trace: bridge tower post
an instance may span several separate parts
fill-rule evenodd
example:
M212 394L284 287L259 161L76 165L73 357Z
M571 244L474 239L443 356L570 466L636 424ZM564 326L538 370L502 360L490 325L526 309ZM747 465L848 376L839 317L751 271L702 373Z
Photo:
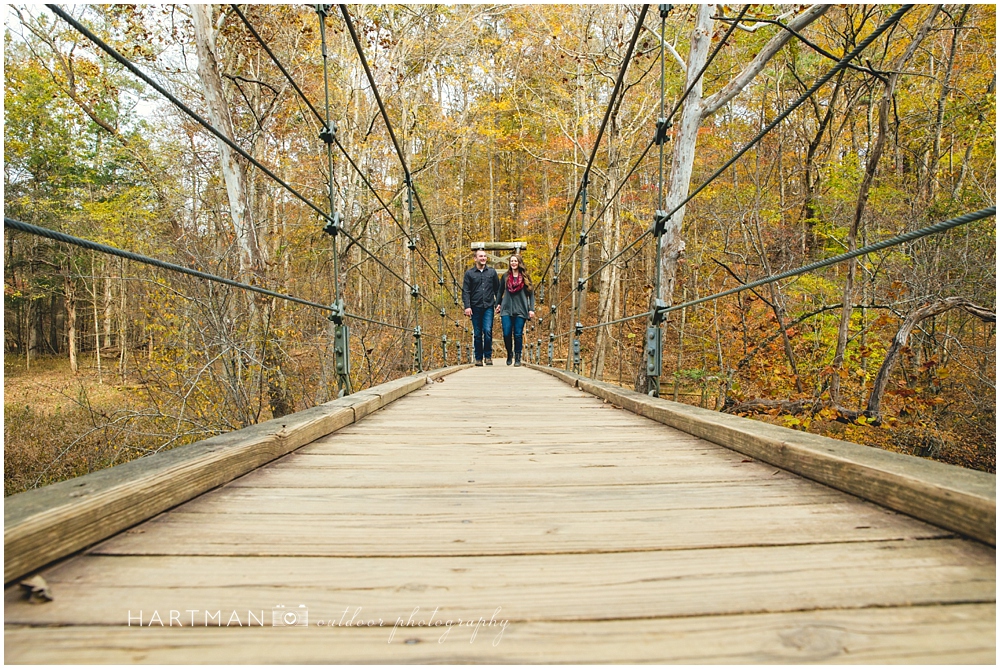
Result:
M352 391L350 376L350 347L349 328L344 322L346 311L345 303L341 296L338 239L338 234L344 229L344 221L341 215L335 211L334 166L332 147L337 130L336 123L331 120L330 107L328 56L326 39L325 20L329 10L329 5L316 5L321 35L321 53L323 62L325 99L325 124L318 137L326 144L328 168L328 188L329 210L328 220L323 231L332 237L333 268L334 274L334 302L328 319L333 323L334 337L334 359L338 390L338 396L350 395Z
M589 172L584 172L581 188L580 212L581 216L580 222L581 226L578 245L580 249L579 269L576 288L575 303L575 324L571 349L572 355L572 368L575 373L581 373L582 363L580 338L583 331L581 312L583 299L583 292L586 287L586 282L583 276L587 240L586 219L588 195Z
M646 390L648 395L658 397L660 390L660 379L662 371L662 338L661 325L665 318L666 302L660 298L661 286L661 240L670 217L664 209L664 148L668 139L667 132L671 123L665 116L665 21L673 6L669 4L659 4L659 11L661 22L661 79L660 86L661 90L660 113L657 121L654 142L659 148L659 158L658 207L654 215L652 229L654 241L655 267L655 286L646 339Z

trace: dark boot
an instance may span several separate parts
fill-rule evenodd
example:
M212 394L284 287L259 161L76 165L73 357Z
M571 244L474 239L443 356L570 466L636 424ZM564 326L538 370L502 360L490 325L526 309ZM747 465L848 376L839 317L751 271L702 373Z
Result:
M503 339L507 353L507 361L506 363L509 367L513 362L514 358L512 337L506 334Z
M514 356L514 366L521 366L522 362L521 361L521 354L517 352Z

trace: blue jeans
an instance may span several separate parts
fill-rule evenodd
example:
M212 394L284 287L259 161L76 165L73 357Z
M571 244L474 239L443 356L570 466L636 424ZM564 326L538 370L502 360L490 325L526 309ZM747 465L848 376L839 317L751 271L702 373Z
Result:
M485 357L492 358L492 332L494 317L494 308L482 308L472 307L472 322L474 333L474 352L476 360L481 360Z
M513 333L513 352L516 357L520 358L523 346L523 332L526 319L521 316L501 315L503 337L507 342Z

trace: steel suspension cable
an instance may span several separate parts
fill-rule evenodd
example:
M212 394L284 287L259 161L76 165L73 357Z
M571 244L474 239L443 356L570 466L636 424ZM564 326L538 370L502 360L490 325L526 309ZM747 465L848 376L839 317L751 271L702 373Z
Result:
M786 24L779 20L756 18L750 18L756 23L776 25L782 28L808 47L825 57L836 62L841 58L809 40L800 33ZM847 64L847 68L877 77L881 80L885 81L885 74L873 69L853 64ZM731 22L735 25L741 22L743 18L742 15L735 18L723 16L714 16L713 19L725 22Z
M325 19L325 11L317 10L321 37L321 54L323 62L323 76L325 103L325 119L321 136L325 144L328 164L328 194L331 219L335 217L336 208L334 178L335 174L334 167L332 146L333 130L330 117L330 95L328 58ZM334 234L332 238L334 271L334 290L335 302L340 300L340 280L338 242L338 235ZM339 232L339 228L335 228L333 232Z
M659 309L660 314L664 314L752 289L778 281L814 271L825 267L844 262L851 259L949 230L972 222L996 216L996 206L989 207L906 233L848 252L748 283L743 284L731 289L669 307ZM645 312L607 322L584 326L582 330L588 330L646 317L652 314L651 310ZM555 336L560 337L573 333L569 331Z
M424 218L425 223L432 237L440 257L444 258L441 247L419 195L412 183L412 176L399 143L397 139L371 70L346 5L340 4L339 6L354 45L367 77L381 114L404 172L404 176L407 186L413 194ZM457 284L457 279L447 262L445 263L453 280Z
M628 172L608 199L604 206L594 217L590 227L587 231L588 236L606 211L645 158L652 146L659 144L661 148L660 155L660 178L662 184L663 158L663 148L666 130L671 127L673 118L682 106L684 102L697 83L702 77L735 30L737 25L733 24L727 31L706 60L704 64L674 105L669 114L664 117L664 99L661 85L660 117L657 124L657 132ZM665 77L665 67L663 53L665 43L661 34L661 82ZM749 4L744 6L737 18L741 20L751 6ZM579 247L579 243L571 253L575 253ZM659 194L662 202L662 187Z
M870 34L853 50L839 61L824 75L817 80L813 85L776 117L749 142L735 154L703 183L667 214L668 219L693 199L733 164L767 135L782 121L807 100L820 88L842 70L888 29L897 23L914 5L902 6Z
M140 79L151 86L199 124L206 129L298 199L312 209L327 221L334 223L334 219L330 215L275 174L202 117L139 69L130 61L59 7L53 4L46 4L48 8ZM405 285L412 289L411 285L379 258L364 246L360 241L341 227L341 232L372 259Z
M576 206L589 178L589 174L602 138L621 89L625 74L629 65L650 4L644 4L636 22L634 31L610 96L608 105L581 181L569 210L566 221L561 231L553 252L538 282L539 286L544 281L560 246L575 212Z
M326 127L326 121L282 63L273 52L236 4L232 4L231 6L252 35L289 82L302 100L315 116L321 125ZM333 128L327 128L331 131L333 141L362 181L369 189L397 227L402 231L408 242L413 242L407 230L398 220L392 211L346 149L342 145ZM437 270L418 247L417 252L425 264L437 275ZM454 299L456 297L450 289L445 289Z
M853 50L842 58L838 63L819 79L804 93L784 110L751 140L681 202L664 216L667 220L684 207L734 163L758 143L794 110L800 106L820 88L858 56L873 42L887 30L898 22L914 5L903 5ZM599 266L597 270L584 279L584 283L588 282L608 265L613 262L625 252L624 250ZM652 233L652 229L648 229L645 233L637 239L635 243Z
M73 245L89 250L141 263L162 269L187 275L213 282L258 293L270 297L284 300L325 311L334 311L332 306L311 301L222 277L209 273L127 251L60 232L5 217L4 222L5 227L56 241ZM402 326L391 324L346 312L347 317L399 329L410 330Z

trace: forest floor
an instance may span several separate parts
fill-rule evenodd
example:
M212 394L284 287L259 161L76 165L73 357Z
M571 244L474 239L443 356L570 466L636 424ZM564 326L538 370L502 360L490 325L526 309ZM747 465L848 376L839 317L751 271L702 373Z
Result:
M26 369L24 357L7 355L4 360L4 496L78 476L139 457L158 447L162 437L146 439L122 439L122 430L131 429L134 433L151 432L134 423L127 428L108 419L124 408L146 401L145 387L135 379L119 376L116 356L103 360L100 374L93 355L81 356L78 375L70 372L68 360L62 357L43 357L32 360L30 369ZM925 457L969 468L995 472L996 445L979 443L927 427L920 420L898 421L890 426L855 425L815 418L808 426L808 432L892 451ZM787 417L763 414L752 418L787 427ZM680 402L698 405L701 399L700 393L690 392L679 395ZM663 394L671 400L672 391Z
M28 369L22 356L5 355L4 360L4 496L33 487L67 479L122 462L142 454L126 452L110 440L106 430L100 428L101 420L126 404L140 386L124 384L117 372L117 359L103 360L101 374L92 355L80 358L78 375L72 374L66 358L45 356L33 359Z

